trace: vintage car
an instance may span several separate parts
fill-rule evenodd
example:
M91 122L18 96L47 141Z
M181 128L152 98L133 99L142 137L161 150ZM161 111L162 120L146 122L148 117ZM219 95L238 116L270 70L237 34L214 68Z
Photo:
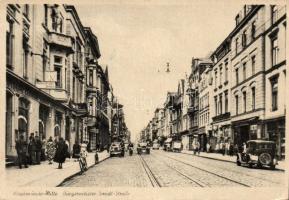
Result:
M173 141L172 144L172 151L175 152L181 152L182 148L182 144L181 141Z
M150 146L149 148L148 143L144 142L140 142L137 147L137 153L140 154L145 153L150 154Z
M124 155L124 144L123 146L121 142L113 142L110 147L110 155L111 157L117 155L121 157L125 156Z
M164 143L164 150L167 151L171 151L172 149L172 138L167 138Z
M155 142L154 141L152 148L153 149L159 149L160 145L159 143Z
M236 162L237 166L246 165L250 167L255 166L262 168L260 167L270 167L270 169L275 169L275 167L278 163L275 157L276 143L272 141L260 140L248 140L246 150L242 152L240 150L237 154L237 158Z

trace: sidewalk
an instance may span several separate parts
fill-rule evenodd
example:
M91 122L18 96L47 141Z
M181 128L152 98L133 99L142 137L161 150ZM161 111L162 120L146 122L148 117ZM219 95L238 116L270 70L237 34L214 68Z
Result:
M30 165L29 168L24 168L20 169L16 166L6 168L6 184L14 187L21 186L26 186L31 187L29 186L46 187L55 187L59 185L63 180L80 172L79 162L72 158L70 159L66 159L65 163L63 163L63 169L57 169L58 163L53 162L50 166L46 160L39 165ZM95 153L88 153L87 162L89 168L95 164L94 157ZM108 152L104 151L100 153L98 151L99 161L100 162L110 157Z
M217 153L212 153L200 152L200 155L196 154L195 156L197 156L209 159L217 160L227 162L236 163L236 156L232 156L224 155ZM276 169L277 169L285 171L286 165L285 161L283 159L282 161L278 161L278 165L276 165ZM181 153L187 154L194 155L194 152L192 151L184 150L183 149Z

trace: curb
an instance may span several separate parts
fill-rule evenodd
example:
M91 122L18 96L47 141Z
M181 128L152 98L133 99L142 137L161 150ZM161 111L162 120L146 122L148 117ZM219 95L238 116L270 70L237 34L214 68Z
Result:
M67 177L57 185L54 187L61 187L63 184L65 182L72 178L73 178L78 175L80 175L80 171L78 172L77 172ZM111 157L109 156L105 158L104 159L99 161L97 164L93 164L88 167L87 170L93 167L94 166L95 166L109 158Z
M207 156L195 155L189 153L183 152L181 152L181 153L194 156L201 157L208 159L221 161L224 162L234 163L235 165L235 162L233 161L216 158L208 157ZM285 169L281 169L277 167L276 168L275 170L281 171L285 172Z

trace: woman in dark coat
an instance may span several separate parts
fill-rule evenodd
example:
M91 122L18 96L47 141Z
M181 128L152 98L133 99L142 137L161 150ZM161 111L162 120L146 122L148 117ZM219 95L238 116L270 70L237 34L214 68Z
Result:
M56 145L56 151L54 159L54 161L59 163L58 169L62 169L62 163L66 162L65 161L68 148L67 144L65 142L62 137L60 137L58 143Z

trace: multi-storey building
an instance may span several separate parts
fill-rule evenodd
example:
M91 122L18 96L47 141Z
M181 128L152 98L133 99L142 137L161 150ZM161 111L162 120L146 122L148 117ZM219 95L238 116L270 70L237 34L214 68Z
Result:
M212 62L208 61L206 61L199 66L203 68L202 70L201 68L199 79L199 89L198 87L199 95L199 139L201 151L205 151L207 142L212 130L211 125L211 112L210 107L212 96L212 92L211 88L212 84L212 78L211 74L212 70Z
M264 131L263 126L265 114L265 61L264 57L265 47L265 39L264 34L265 28L264 24L266 20L265 17L265 6L258 5L256 6L252 6L246 5L236 18L236 28L231 32L230 36L232 40L231 56L232 74L231 95L232 93L231 102L231 119L235 143L240 145L250 139L260 139L264 137Z
M6 156L16 157L15 142L21 134L27 140L31 133L38 136L42 139L50 137L57 138L62 137L69 142L70 150L75 142L89 142L89 146L94 150L97 143L102 147L109 144L109 126L112 116L108 109L108 94L110 90L107 67L105 70L96 62L100 55L97 38L88 27L84 28L74 7L70 5L45 4L41 5L15 4L7 4L6 53L7 84L6 95Z
M286 87L286 18L286 5L273 5L271 6L266 6L265 9L266 16L265 33L264 35L265 39L265 95L265 133L264 137L268 139L276 142L277 146L277 154L278 158L285 158L285 114L286 110L285 106L287 92Z
M233 136L231 130L231 123L230 119L231 115L231 103L230 99L231 95L231 42L230 37L227 37L216 50L212 53L211 58L213 62L212 79L212 98L213 102L210 104L212 120L212 132L210 135L210 145L212 150L218 151L220 148L220 143L233 142Z
M183 94L182 107L182 132L181 130L182 139L183 149L188 150L189 150L189 119L188 110L190 101L189 100L190 90L189 80L187 76L186 76L184 80Z

